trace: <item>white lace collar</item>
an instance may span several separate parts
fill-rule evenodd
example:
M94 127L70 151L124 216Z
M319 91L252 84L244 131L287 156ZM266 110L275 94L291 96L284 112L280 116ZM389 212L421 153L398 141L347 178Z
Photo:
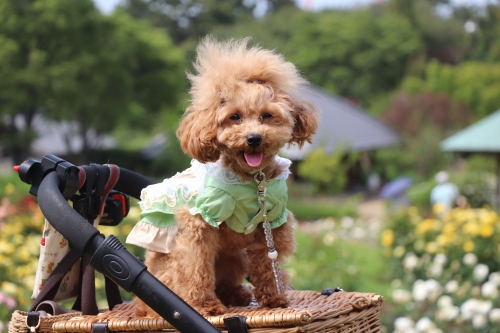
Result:
M191 162L191 167L194 172L203 174L207 174L213 178L217 179L227 184L248 184L253 180L242 181L239 176L234 173L230 170L223 167L220 159L215 162L211 162L203 164L198 161L194 159ZM287 179L291 173L289 169L292 162L285 158L280 157L276 155L275 158L275 162L279 165L283 167L283 172L273 179Z

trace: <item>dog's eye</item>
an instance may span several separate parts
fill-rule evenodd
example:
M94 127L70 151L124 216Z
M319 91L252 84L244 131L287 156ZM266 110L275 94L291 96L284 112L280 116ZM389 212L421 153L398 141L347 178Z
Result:
M272 115L270 113L266 113L262 115L262 119L267 119L272 118Z
M231 120L239 120L240 118L241 117L237 114L234 114L229 117Z

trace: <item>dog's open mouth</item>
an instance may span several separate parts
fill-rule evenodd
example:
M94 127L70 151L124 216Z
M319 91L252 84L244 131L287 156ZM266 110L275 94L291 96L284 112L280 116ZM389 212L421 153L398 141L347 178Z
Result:
M261 152L245 152L243 153L245 160L249 166L253 167L257 167L261 164L263 157L263 153Z

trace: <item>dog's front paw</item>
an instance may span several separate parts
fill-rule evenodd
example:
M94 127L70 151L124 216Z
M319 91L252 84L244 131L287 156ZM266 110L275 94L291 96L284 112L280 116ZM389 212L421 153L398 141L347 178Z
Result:
M221 315L227 312L227 308L218 300L215 300L211 301L206 301L193 304L193 308L200 313L204 317Z
M253 294L249 288L243 285L238 285L231 288L223 287L219 287L215 290L217 295L224 305L229 306L245 306L249 305L253 298Z
M264 295L259 301L259 306L262 308L285 308L289 306L289 302L285 293L280 295L271 295L273 296Z

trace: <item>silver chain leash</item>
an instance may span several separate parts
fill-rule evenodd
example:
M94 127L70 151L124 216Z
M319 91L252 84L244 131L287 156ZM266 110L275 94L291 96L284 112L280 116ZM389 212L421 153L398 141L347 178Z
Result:
M264 173L260 170L254 177L257 184L258 190L257 194L259 206L261 211L263 211L263 226L265 234L266 241L269 251L268 256L272 261L272 267L278 293L279 294L284 294L284 288L282 278L277 259L278 257L278 253L275 248L270 225L267 218L266 201L266 178Z

